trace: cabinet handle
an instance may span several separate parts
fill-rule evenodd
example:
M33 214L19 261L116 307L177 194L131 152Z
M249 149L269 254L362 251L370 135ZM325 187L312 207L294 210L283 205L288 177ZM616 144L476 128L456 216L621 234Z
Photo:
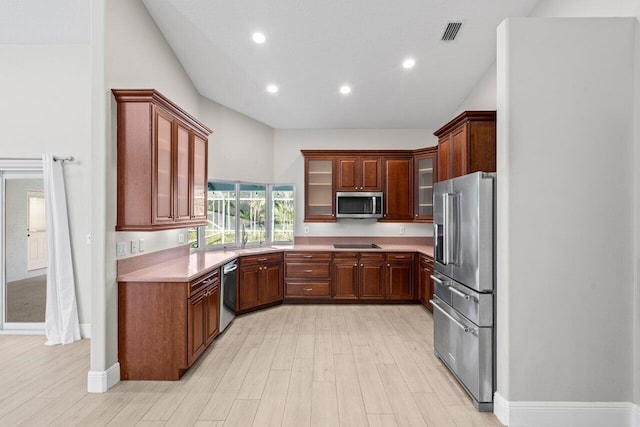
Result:
M259 258L258 261L265 261L268 259L266 258Z
M312 288L303 288L304 291L312 291Z
M390 267L390 265L391 264L387 263L387 267Z
M403 259L406 257L404 256L394 256L395 259Z
M362 267L365 265L361 264L359 265Z
M308 269L303 271L306 273L310 273L314 270L310 269Z
M356 263L353 265L357 267L359 265Z
M313 258L313 256L311 255L306 255L302 257L306 258Z

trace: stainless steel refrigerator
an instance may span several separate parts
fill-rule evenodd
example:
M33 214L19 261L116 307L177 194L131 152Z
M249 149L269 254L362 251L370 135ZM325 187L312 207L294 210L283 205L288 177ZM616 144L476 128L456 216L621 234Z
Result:
M434 273L432 277L435 287L433 300L434 346L435 352L468 392L479 411L493 411L493 394L495 390L495 231L495 173L477 172L434 184Z

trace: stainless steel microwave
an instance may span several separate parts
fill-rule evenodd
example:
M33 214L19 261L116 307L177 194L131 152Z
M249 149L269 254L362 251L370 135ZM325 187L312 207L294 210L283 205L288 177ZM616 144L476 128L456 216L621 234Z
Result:
M336 192L336 218L383 218L383 192Z

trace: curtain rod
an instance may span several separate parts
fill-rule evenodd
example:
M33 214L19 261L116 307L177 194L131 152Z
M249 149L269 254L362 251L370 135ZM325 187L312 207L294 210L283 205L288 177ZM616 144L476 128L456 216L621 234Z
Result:
M0 160L32 160L42 160L41 158L31 157L0 157ZM54 156L54 161L72 162L76 159L72 156L60 157L62 156Z

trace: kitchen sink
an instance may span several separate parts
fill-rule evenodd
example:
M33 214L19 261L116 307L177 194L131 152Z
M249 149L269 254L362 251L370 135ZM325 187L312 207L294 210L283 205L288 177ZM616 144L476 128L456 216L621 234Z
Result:
M381 247L375 243L363 244L345 243L343 244L333 244L334 248L339 249L381 249Z

